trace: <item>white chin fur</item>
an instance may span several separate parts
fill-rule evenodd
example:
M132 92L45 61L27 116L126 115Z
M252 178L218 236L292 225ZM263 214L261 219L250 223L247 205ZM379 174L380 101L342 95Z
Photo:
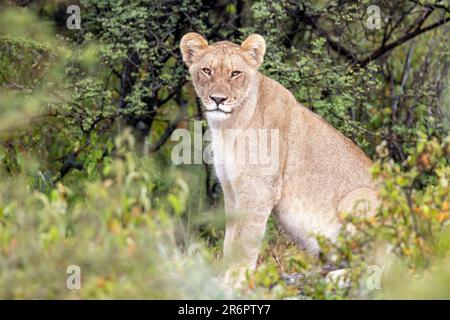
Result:
M206 112L205 112L207 120L210 121L222 121L226 119L231 115L220 111L208 111Z

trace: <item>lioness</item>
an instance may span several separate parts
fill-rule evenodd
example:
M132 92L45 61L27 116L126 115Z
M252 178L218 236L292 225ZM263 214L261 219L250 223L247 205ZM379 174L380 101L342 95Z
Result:
M209 44L200 34L188 33L182 38L180 46L183 60L189 69L197 95L202 101L205 115L212 133L212 144L215 172L223 188L226 217L226 231L224 245L224 258L228 266L224 279L232 285L239 285L245 278L246 270L253 270L256 265L260 243L263 237L269 215L273 212L277 220L298 245L316 255L320 249L313 234L319 234L332 240L336 239L341 226L337 214L343 211L350 212L361 199L371 206L365 210L373 210L378 202L369 170L371 162L357 146L317 115L299 104L291 93L280 84L258 72L264 56L266 47L264 39L258 34L251 35L240 45L225 41ZM227 143L226 130L276 129L278 139L269 143L270 147L277 152L276 159L278 163L276 169L268 172L266 166L247 162L231 157L235 150L222 147ZM231 158L235 161L218 161ZM251 148L246 145L247 151Z

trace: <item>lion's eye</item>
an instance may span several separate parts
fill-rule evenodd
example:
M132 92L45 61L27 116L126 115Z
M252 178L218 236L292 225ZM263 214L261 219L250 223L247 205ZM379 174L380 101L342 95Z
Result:
M208 75L212 74L211 73L211 70L208 68L202 68L202 72Z
M231 77L235 77L239 76L242 72L240 71L232 71L231 73Z

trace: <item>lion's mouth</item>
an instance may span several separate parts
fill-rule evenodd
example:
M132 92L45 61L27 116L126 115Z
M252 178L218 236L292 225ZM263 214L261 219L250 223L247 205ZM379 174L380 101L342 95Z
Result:
M213 109L210 109L204 108L204 111L207 112L221 112L225 114L230 114L234 111L233 110L227 111L228 110L224 110L218 107L217 107Z

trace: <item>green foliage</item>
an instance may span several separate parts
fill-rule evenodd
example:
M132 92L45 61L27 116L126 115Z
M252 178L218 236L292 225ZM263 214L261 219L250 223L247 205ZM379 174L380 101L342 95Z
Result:
M177 224L171 217L184 209L184 203L170 199L184 199L187 187L183 177L168 173L162 178L153 160L136 158L134 150L128 145L134 139L128 134L115 139L119 150L118 157L110 163L109 173L94 181L82 181L68 185L61 183L47 193L32 191L27 187L26 176L19 175L13 179L2 177L0 197L0 288L0 298L152 298L156 299L179 298L221 298L225 295L211 278L213 274L210 267L212 258L201 244L193 242L181 250L177 245L178 237L176 233ZM81 268L82 290L78 291L66 289L66 268L74 264Z

